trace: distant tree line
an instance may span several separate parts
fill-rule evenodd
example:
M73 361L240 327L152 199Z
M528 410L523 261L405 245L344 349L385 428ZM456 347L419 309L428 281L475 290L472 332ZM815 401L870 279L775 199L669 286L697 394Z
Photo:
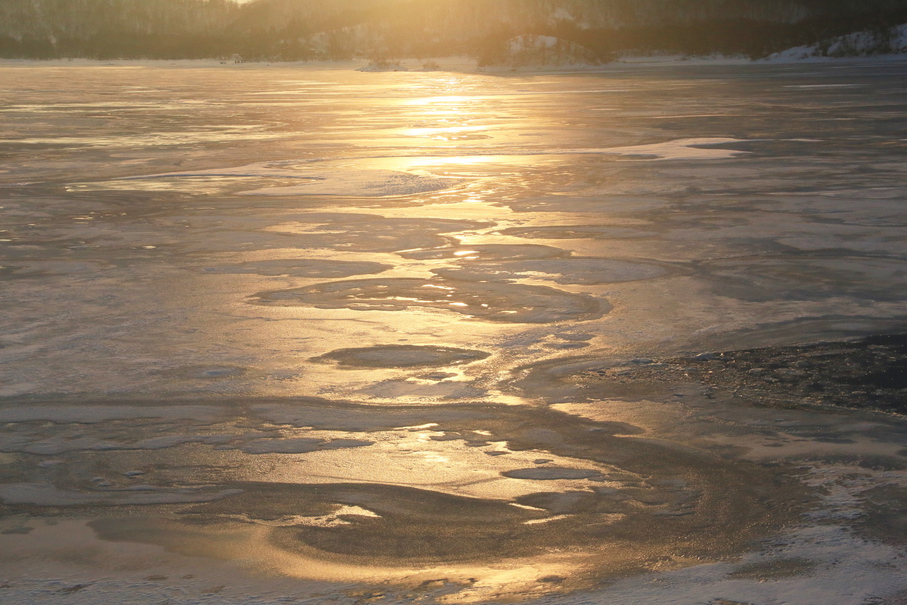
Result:
M865 29L882 32L907 20L907 0L345 0L258 0L241 6L229 0L0 0L0 57L44 59L56 58L137 59L216 58L242 60L280 60L345 59L357 56L411 57L426 58L453 55L472 55L487 63L495 62L511 38L525 34L551 35L581 46L605 61L622 53L663 51L690 55L720 53L758 57L793 46L820 43L827 38Z

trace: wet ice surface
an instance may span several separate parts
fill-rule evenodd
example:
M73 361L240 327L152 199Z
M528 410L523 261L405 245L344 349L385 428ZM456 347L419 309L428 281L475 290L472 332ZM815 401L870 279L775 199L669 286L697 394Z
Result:
M903 511L907 494L902 343L878 339L843 345L817 343L905 332L904 63L840 65L654 68L579 75L381 74L297 67L0 65L0 207L0 599L5 603L392 603L527 600L540 603L898 603L907 592Z

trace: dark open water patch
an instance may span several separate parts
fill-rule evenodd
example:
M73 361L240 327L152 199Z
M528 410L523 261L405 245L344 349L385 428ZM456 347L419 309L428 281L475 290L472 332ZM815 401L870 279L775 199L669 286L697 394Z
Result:
M859 409L871 409L907 415L907 334L872 336L853 341L821 343L801 346L771 347L703 354L690 358L670 358L659 364L643 365L629 372L633 378L677 379L681 377L699 382L710 389L712 396L731 395L769 406L826 405Z

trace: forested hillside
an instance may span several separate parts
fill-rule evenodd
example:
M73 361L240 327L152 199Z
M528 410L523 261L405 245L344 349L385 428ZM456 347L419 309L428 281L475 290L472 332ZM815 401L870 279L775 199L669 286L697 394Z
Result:
M230 58L246 60L300 60L363 57L432 57L465 53L489 64L501 59L513 37L529 34L551 36L586 49L590 55L604 61L625 52L734 53L760 56L792 46L819 43L824 39L866 28L883 33L891 26L907 22L907 3L902 0L337 0L258 0L240 6L229 0L1 0L0 5L0 56L10 58Z

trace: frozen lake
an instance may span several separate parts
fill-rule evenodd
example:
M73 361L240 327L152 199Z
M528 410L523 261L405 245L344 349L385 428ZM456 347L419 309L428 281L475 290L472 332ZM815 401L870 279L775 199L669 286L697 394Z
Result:
M295 66L0 63L0 601L7 603L256 603L460 603L517 599L537 603L898 605L907 600L907 424L907 341L891 336L907 333L907 61L789 65L614 67L605 72L568 74L374 73Z

